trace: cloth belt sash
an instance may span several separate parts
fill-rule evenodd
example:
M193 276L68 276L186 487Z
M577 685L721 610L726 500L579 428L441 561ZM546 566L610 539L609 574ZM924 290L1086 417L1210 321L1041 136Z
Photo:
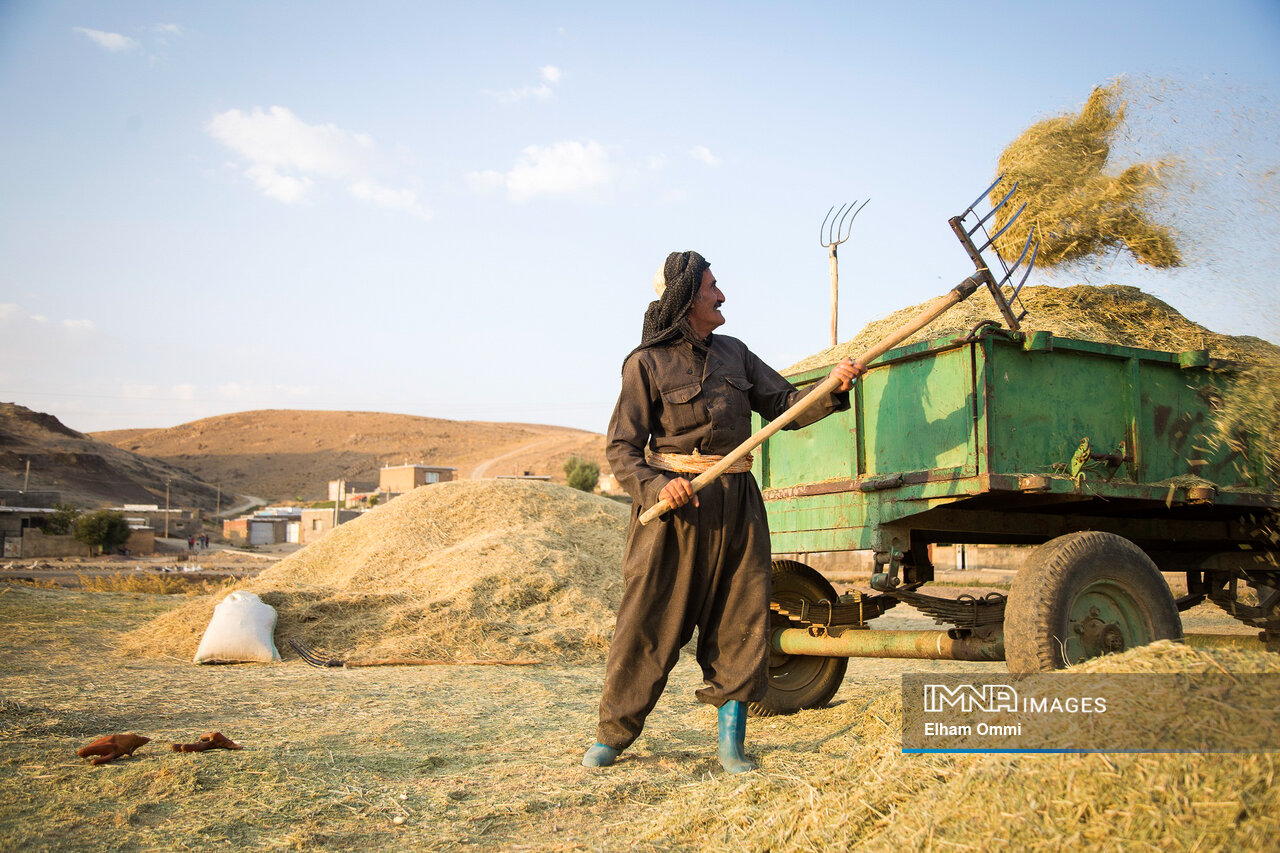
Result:
M700 474L706 472L723 459L723 455L702 455L695 449L694 454L664 453L649 451L645 462L651 467L675 473L688 474ZM726 473L745 473L751 470L753 462L753 454L747 454L726 469Z

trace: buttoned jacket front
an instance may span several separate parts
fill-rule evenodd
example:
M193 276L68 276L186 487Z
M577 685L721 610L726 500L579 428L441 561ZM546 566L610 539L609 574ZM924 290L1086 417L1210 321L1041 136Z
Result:
M646 507L656 503L662 488L676 475L646 465L645 448L664 453L725 455L751 436L751 411L759 412L766 420L773 420L804 395L734 337L711 334L705 343L685 337L671 344L641 349L632 354L624 364L622 389L609 426L607 456L616 479L637 503ZM787 428L800 428L848 406L848 392L833 394L808 410Z

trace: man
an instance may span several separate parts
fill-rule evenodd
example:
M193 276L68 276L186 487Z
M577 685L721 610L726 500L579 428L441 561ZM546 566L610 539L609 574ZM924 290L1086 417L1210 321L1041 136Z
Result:
M762 699L766 688L771 554L763 500L750 470L750 456L694 496L687 475L703 472L750 436L751 411L773 420L804 395L732 337L712 334L725 321L720 309L726 299L703 256L691 251L671 253L653 282L659 297L646 311L641 343L625 360L621 393L609 426L607 456L616 479L635 500L623 563L624 591L607 665L596 742L583 757L583 766L609 766L638 736L684 646L698 629L697 656L705 681L697 698L719 708L719 759L728 773L755 769L744 753L746 705ZM848 388L865 369L846 358L831 371L841 379L840 391L817 403L788 428L801 427L848 406ZM661 519L641 526L638 515L663 498L674 508Z

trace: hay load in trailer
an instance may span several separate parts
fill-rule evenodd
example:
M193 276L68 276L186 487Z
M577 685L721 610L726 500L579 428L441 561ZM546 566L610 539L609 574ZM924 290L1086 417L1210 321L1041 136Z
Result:
M568 488L535 481L477 480L432 484L407 493L342 526L236 588L255 593L278 611L277 643L284 652L291 641L370 658L505 659L531 657L560 662L599 660L607 647L622 583L618 569L629 510L616 502ZM124 636L123 649L142 656L190 657L221 595L199 598Z

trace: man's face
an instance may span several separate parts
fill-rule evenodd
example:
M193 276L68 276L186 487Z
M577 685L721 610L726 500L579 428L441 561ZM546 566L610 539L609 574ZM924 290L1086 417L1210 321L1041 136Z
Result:
M688 314L690 324L695 334L703 339L716 328L724 324L725 320L719 308L725 301L724 295L717 285L716 279L709 268L703 271L701 283Z

